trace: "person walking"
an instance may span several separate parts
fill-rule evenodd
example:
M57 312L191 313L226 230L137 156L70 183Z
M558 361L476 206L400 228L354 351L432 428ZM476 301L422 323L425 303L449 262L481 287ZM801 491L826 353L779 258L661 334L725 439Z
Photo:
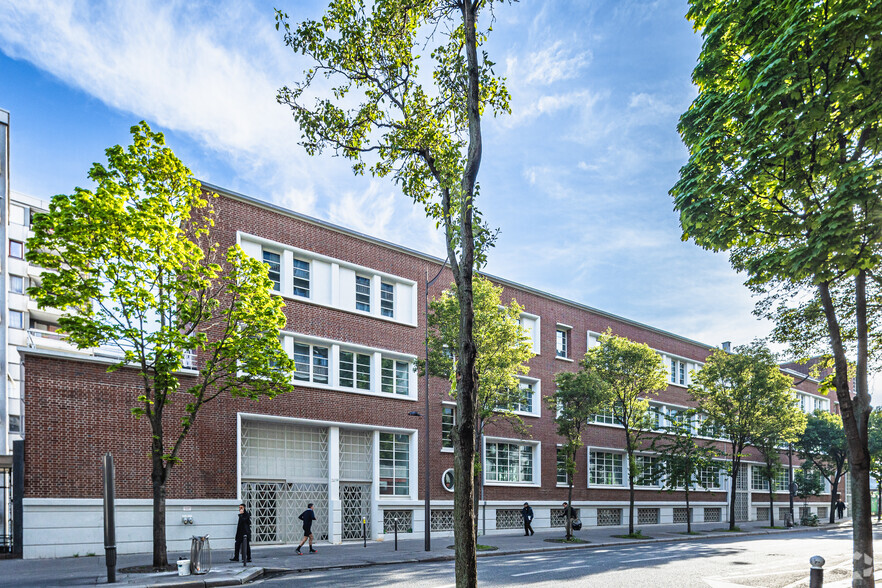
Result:
M563 514L565 522L566 527L566 521L572 519L576 519L577 517L575 510L565 501L563 504ZM575 528L571 526L572 530L580 530Z
M313 509L313 503L308 503L307 508L304 512L300 514L298 518L303 521L303 528L304 536L297 548L295 552L299 555L302 555L300 548L309 540L309 553L315 553L318 551L313 548L313 536L311 528L313 523L316 519Z
M250 514L246 509L245 503L239 505L238 510L238 522L235 537L235 547L234 556L229 560L234 562L239 561L239 553L242 552L242 557L245 562L251 562L251 546L250 542L251 534L251 519ZM243 546L243 542L247 536L246 546Z
M845 503L841 499L837 501L835 508L836 508L837 516L840 520L843 517L846 507Z
M525 502L521 511L523 519L525 531L525 536L530 536L534 534L531 524L534 517L534 514L532 509L527 502Z

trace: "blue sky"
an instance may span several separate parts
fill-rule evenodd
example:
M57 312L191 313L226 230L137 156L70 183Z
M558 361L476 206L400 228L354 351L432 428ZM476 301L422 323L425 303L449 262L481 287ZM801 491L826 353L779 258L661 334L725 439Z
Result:
M727 339L738 345L767 334L770 327L752 317L753 299L723 256L680 241L679 223L668 194L687 155L676 131L677 119L696 95L689 79L702 42L684 17L687 7L684 0L526 1L496 7L496 21L487 48L512 93L512 116L484 121L484 158L479 176L482 208L489 223L502 231L486 269L491 273L716 346ZM295 0L81 2L72 0L7 0L0 14L0 108L11 111L13 190L44 198L87 184L86 172L109 145L128 142L128 128L142 119L164 132L171 147L201 179L364 232L443 257L441 236L423 214L387 180L353 176L346 162L327 155L309 157L297 144L299 132L287 110L275 102L276 89L297 79L306 65L283 45L274 27L273 8L278 5L295 20L319 16L325 4Z

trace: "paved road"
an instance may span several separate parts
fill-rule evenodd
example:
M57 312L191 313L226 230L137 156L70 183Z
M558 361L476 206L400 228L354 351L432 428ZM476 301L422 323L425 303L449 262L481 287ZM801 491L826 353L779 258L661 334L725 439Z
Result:
M559 588L561 583L571 586L600 586L607 588L642 586L680 588L692 587L733 588L741 586L775 588L797 588L808 575L808 558L813 555L822 555L828 561L825 587L850 577L851 553L851 534L849 530L774 536L744 537L712 540L699 544L688 542L665 544L628 545L605 548L481 558L478 565L479 584L486 586L515 586L526 585ZM263 580L258 583L269 586L284 586L298 584L321 587L358 586L410 586L446 588L454 585L453 562L388 565L368 568L301 573Z

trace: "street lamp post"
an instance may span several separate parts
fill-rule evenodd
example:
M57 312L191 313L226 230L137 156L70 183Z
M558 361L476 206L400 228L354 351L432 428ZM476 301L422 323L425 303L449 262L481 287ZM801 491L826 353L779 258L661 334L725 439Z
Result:
M430 528L431 522L430 499L431 492L430 487L431 483L430 472L430 450L429 436L430 432L429 421L429 373L428 312L429 288L437 281L444 269L449 259L449 252L435 276L430 281L428 275L428 267L426 271L426 281L424 303L425 341L425 356L426 360L424 378L425 406L424 422L425 426L424 452L425 468L424 542L426 552L431 551L431 539Z

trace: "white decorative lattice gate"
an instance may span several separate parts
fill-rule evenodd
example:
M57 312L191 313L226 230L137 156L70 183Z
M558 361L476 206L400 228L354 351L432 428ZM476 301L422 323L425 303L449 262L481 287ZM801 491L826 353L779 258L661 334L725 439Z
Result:
M735 495L735 522L749 521L749 493L747 471L747 467L742 464L739 470L734 489Z
M363 521L366 525L367 533L371 535L373 440L373 432L367 431L340 430L340 497L342 513L342 540L357 540L362 538L364 532Z
M312 531L317 540L327 540L329 515L328 462L328 428L306 426L259 420L243 420L241 432L242 498L252 515L252 543L257 544L298 542L302 536L302 524L297 517L312 503L316 518Z

